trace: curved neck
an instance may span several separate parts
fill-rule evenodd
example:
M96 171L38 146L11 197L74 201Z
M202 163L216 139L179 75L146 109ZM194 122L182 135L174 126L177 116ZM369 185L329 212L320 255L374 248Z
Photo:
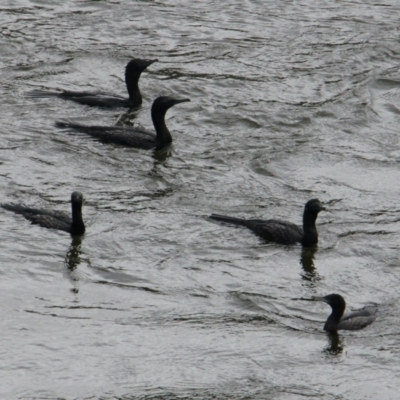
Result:
M165 119L166 111L168 111L164 109L160 110L151 110L151 115L154 126L156 133L156 141L157 147L161 147L166 145L172 142L172 137L165 123Z
M315 223L317 218L318 214L313 212L305 211L303 215L303 235L302 242L301 242L303 246L313 246L317 244L318 242L318 235Z
M336 333L337 331L338 326L342 317L344 313L345 308L334 308L336 309L332 309L332 313L331 314L328 318L324 326L324 330L331 333Z
M72 204L72 217L71 234L78 235L80 235L84 234L85 230L85 226L82 217L82 205L80 204L76 205Z
M139 79L141 74L140 72L135 71L133 72L127 73L125 76L125 80L129 97L129 102L136 105L140 105L142 103L142 99L138 84Z

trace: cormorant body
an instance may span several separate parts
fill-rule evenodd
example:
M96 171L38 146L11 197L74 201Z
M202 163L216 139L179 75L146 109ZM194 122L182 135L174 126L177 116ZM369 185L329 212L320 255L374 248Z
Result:
M332 313L328 318L324 326L324 330L330 333L337 333L338 330L360 330L372 323L376 319L377 307L367 307L343 317L346 305L344 298L338 294L331 294L323 297L315 297L313 300L322 301L330 305L332 309Z
M165 114L169 108L177 104L190 101L189 99L178 99L167 96L159 96L153 103L151 110L151 115L153 123L155 129L155 133L135 128L114 126L90 126L73 123L63 122L56 122L56 126L62 128L71 128L96 138L105 143L113 143L131 147L146 149L154 149L159 150L169 145L172 141L172 137L165 123Z
M83 235L85 232L85 226L82 217L82 211L83 195L79 192L73 192L71 196L72 216L66 213L59 211L32 208L19 204L2 204L1 207L5 209L22 215L33 224L37 224L45 228L54 229L65 231L73 235Z
M319 212L325 209L318 199L312 199L307 202L304 209L303 218L303 228L297 225L286 221L271 219L267 220L253 219L249 220L221 215L213 214L209 218L228 223L247 227L259 236L268 241L288 245L300 243L304 246L315 246L318 242L318 235L315 223Z
M132 108L139 107L142 103L142 97L140 92L138 83L141 73L150 65L159 60L154 60L132 59L127 65L125 71L125 80L129 97L128 99L121 96L110 95L101 93L81 92L73 91L51 92L50 91L34 90L27 93L28 97L40 98L57 97L74 101L78 103L91 106L108 107L114 108L117 107L125 107Z

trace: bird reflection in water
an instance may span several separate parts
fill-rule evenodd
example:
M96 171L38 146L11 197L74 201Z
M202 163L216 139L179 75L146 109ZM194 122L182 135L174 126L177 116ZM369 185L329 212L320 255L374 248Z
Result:
M79 275L77 269L78 266L81 262L81 255L82 251L81 248L82 240L82 236L75 236L72 240L71 244L67 253L66 254L64 262L64 269L65 273L69 280L73 283L74 287L71 291L77 293L79 290L76 283L80 280Z
M320 279L318 273L316 272L316 268L314 262L315 254L318 249L316 245L313 247L303 247L301 255L300 263L303 269L302 278L303 279L310 282L313 282Z
M328 355L332 355L334 356L339 355L343 352L344 348L342 341L340 337L337 333L333 334L328 334L327 337L328 341L329 341L327 345L324 349L323 352L327 354Z
M154 165L153 169L157 169L158 165L164 163L169 157L172 153L172 147L171 145L159 150L155 150L152 152L152 156L154 160Z
M135 119L137 118L138 114L138 109L133 109L130 109L127 111L119 115L120 116L116 115L115 116L116 119L117 117L116 126L120 126L124 127L124 126L133 128L135 125Z

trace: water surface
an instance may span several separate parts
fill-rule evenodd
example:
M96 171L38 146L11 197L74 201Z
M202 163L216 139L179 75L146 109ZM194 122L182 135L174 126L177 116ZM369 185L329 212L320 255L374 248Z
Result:
M398 247L400 232L399 186L400 52L398 25L400 7L392 2L352 1L221 2L151 1L71 1L3 1L1 8L1 136L0 169L3 201L67 210L71 191L81 190L85 197L84 215L88 230L83 240L72 240L68 235L34 226L10 212L0 212L3 231L0 294L2 317L0 393L3 399L79 399L397 399L400 370L398 283L400 278ZM150 107L154 97L171 94L192 99L168 111L167 120L175 142L169 152L161 156L145 151L104 144L82 135L55 128L56 119L101 124L140 124L151 128ZM320 243L317 252L265 243L245 229L225 226L206 219L213 212L250 217L281 218L300 224L305 201L317 197L330 209L318 217ZM92 108L59 99L29 99L23 95L33 89L99 90L124 94L123 68L132 57L159 58L141 77L144 106L137 112ZM371 327L331 338L321 331L330 307L300 300L339 291L352 310L372 301L380 306L381 315Z

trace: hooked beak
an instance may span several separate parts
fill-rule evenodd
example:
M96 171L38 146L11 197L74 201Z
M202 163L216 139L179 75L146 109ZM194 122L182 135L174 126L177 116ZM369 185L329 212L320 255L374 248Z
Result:
M155 60L147 60L146 64L146 68L155 62L158 62L158 59L153 59Z
M311 298L315 301L321 301L327 303L328 303L328 300L324 297L313 296L315 297Z
M174 101L174 105L177 104L185 102L190 102L190 99L178 99Z

